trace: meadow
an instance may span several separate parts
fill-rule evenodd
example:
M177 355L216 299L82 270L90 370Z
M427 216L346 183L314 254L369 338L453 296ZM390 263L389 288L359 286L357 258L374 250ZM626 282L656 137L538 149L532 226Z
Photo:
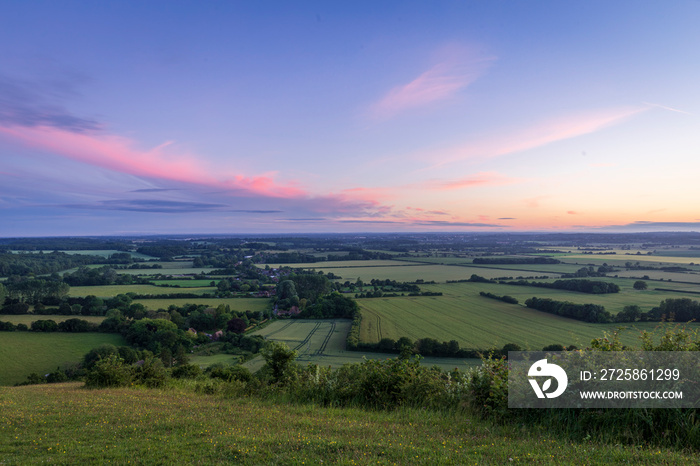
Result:
M2 370L0 370L0 385L11 385L25 381L30 373L35 372L42 375L55 371L58 367L62 369L79 363L88 351L103 344L127 345L122 335L101 333L69 333L57 332L53 333L31 332L0 332L0 361L2 361Z
M62 315L36 315L32 314L12 315L0 315L0 321L6 322L10 322L16 325L19 324L23 324L30 326L34 321L41 320L54 320L57 324L67 320L76 318L87 321L91 323L99 324L106 318L102 316Z
M47 463L82 464L297 464L499 464L522 463L550 465L580 464L582 460L589 464L691 464L698 460L693 454L660 448L630 447L600 443L593 439L583 443L574 443L538 430L523 431L519 426L493 424L462 412L435 412L418 409L401 409L393 411L370 411L348 408L327 408L310 404L298 405L247 398L194 394L191 390L176 386L164 389L116 389L86 390L79 382L11 388L0 387L0 449L3 463L12 464Z
M148 295L156 295L176 293L183 293L202 294L216 292L216 287L182 287L178 288L164 287L142 284L133 284L131 285L112 285L90 286L74 286L70 288L70 296L83 297L90 295L103 298L113 297L119 294L134 293Z
M269 300L264 298L179 298L173 299L169 298L137 299L133 303L143 304L149 310L167 309L171 305L181 307L187 304L195 304L215 308L221 305L229 305L232 311L242 312L246 311L261 312L266 312L269 307Z
M358 299L362 314L360 343L377 343L383 338L398 339L405 336L413 340L429 337L442 341L457 340L462 348L482 349L499 348L508 343L514 343L528 350L538 350L550 344L574 345L580 348L588 347L592 339L603 337L605 332L611 333L621 326L629 329L621 334L623 344L634 345L639 343L639 331L644 330L654 330L660 323L608 324L596 324L582 322L479 296L476 291L472 294L430 297L405 297ZM508 287L516 290L520 287Z

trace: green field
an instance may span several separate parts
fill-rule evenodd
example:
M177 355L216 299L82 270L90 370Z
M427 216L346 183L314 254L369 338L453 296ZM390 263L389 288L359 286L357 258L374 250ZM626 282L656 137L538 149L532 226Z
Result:
M133 302L142 304L149 310L167 309L171 305L175 305L179 307L190 304L204 305L215 308L222 304L230 306L231 310L239 312L250 310L254 312L267 311L270 300L263 298L184 298L180 299L138 299Z
M169 285L169 287L182 288L210 287L210 291L215 289L211 285L212 281L216 282L216 280L210 279L169 279L167 280L154 280L154 284L159 285Z
M499 348L508 343L515 343L528 350L538 350L549 344L575 345L579 348L589 346L592 339L602 337L604 331L611 332L623 324L593 324L561 317L479 296L477 291L471 294L462 289L460 295L428 297L375 298L358 300L362 311L360 342L376 343L383 338L398 339L405 336L413 340L428 337L442 341L457 340L461 347L478 349ZM627 345L638 344L639 330L653 330L659 323L624 324L630 330L622 333L622 341ZM509 287L515 290L519 287Z
M10 322L16 325L19 324L23 324L30 326L32 322L39 320L53 320L58 323L71 319L76 318L87 321L92 323L99 324L104 320L104 316L92 316L72 315L68 316L62 315L44 315L25 314L21 315L0 315L0 321Z
M106 343L125 346L126 342L121 335L100 333L66 333L58 332L52 333L30 332L0 332L0 359L2 366L0 370L0 385L11 385L24 381L30 373L35 372L41 375L55 371L57 367L63 368L79 363L84 355L92 349Z
M592 294L538 287L510 285L493 283L477 283L473 282L429 285L425 285L421 288L427 291L442 292L444 296L456 299L463 299L466 305L470 305L474 298L479 298L478 304L484 299L478 295L480 291L490 292L497 295L508 295L517 299L522 305L528 299L534 296L579 304L585 304L589 303L602 305L613 315L623 310L626 305L639 305L643 312L648 311L659 304L663 299L689 297L693 299L700 299L700 295L694 295L686 293L653 290L658 286L665 288L687 291L700 291L697 286L685 284L649 282L649 289L641 291L633 288L634 280L604 278L603 281L615 283L620 287L620 293L600 294ZM489 305L489 301L485 305Z
M343 318L333 320L276 320L262 329L250 334L264 336L267 340L283 342L298 353L297 361L302 365L315 364L337 368L347 363L357 363L362 362L364 358L371 359L384 359L395 356L381 353L372 353L357 351L345 351L346 336L350 329L351 321ZM479 360L474 360L454 358L423 358L422 363L430 366L437 365L447 369L477 365L481 364ZM262 367L264 362L260 356L243 365L254 371Z
M155 295L179 293L188 293L199 294L210 293L217 290L214 286L205 288L199 287L188 288L184 287L177 288L165 287L161 287L150 285L135 284L133 285L115 285L93 286L74 286L70 288L69 296L82 297L92 295L104 298L113 297L119 294L125 294L130 292L138 294L145 294Z

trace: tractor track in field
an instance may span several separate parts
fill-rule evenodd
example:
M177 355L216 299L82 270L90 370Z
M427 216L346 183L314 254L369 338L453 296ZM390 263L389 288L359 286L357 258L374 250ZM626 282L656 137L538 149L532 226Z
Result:
M305 345L308 343L311 338L321 325L320 321L319 323L316 323L313 329L309 332L304 340L298 345L293 349L295 351L300 349Z
M266 339L273 335L274 335L286 329L291 326L294 322L295 321L291 320L289 322L280 328L266 335L265 336Z
M324 352L336 328L336 323L331 321L331 325L330 329L323 342L319 348L316 352L315 355L323 355Z

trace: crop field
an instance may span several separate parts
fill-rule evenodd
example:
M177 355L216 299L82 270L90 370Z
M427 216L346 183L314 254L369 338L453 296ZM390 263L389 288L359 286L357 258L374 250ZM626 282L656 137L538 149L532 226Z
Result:
M277 268L284 267L316 269L327 268L348 268L363 267L361 268L375 267L405 266L407 262L396 260L356 260L354 261L325 261L309 263L274 264L268 264L273 268ZM264 268L266 264L256 264L257 267Z
M624 266L626 262L634 263L639 262L644 265L655 266L677 266L681 265L686 266L692 263L696 263L700 262L697 257L676 256L638 255L583 255L573 254L558 257L559 259L568 263L579 263L583 265L588 264L602 265L602 263L608 263L609 265Z
M632 280L604 278L605 281L618 284L622 290L618 293L604 294L592 294L537 287L509 285L493 283L453 283L447 284L425 285L421 288L427 291L442 292L444 296L463 301L467 304L472 302L473 298L486 299L479 296L479 291L490 292L499 296L506 295L514 297L523 305L525 300L532 297L547 298L579 304L585 304L589 303L603 305L607 311L614 315L621 311L628 305L637 305L645 312L658 305L663 299L689 297L693 299L691 294L676 292L653 290L658 285L654 282L649 282L649 290L634 290ZM686 291L699 291L697 286L686 284L658 283L660 288L676 289ZM485 305L489 305L488 300ZM696 296L700 299L700 295Z
M362 362L363 358L372 359L385 359L396 355L350 351L345 351L345 341L352 322L343 318L334 320L279 320L274 322L262 329L250 334L263 336L268 340L282 342L299 353L296 360L301 364L305 365L310 363L337 368L347 363L357 363ZM438 365L446 369L476 365L480 364L480 360L467 360L455 358L423 358L422 363L430 366ZM264 362L260 356L244 364L253 372L262 367Z
M52 320L58 323L74 318L81 319L92 323L99 324L106 318L102 316L62 315L44 315L24 314L22 315L0 315L0 321L6 322L10 322L16 325L19 324L23 324L30 326L32 322L39 320Z
M149 276L157 274L177 276L181 276L208 273L214 269L203 267L201 268L187 267L187 264L192 264L179 262L177 263L162 263L173 265L173 267L164 267L161 269L120 269L116 271L120 274L135 275L142 275Z
M166 298L162 299L138 299L133 302L143 304L148 310L166 309L171 305L175 305L179 307L190 304L204 305L215 308L222 304L229 305L232 311L243 312L249 310L255 312L262 311L266 311L269 303L269 299L259 298L187 298L169 299Z
M93 286L74 286L70 288L69 296L82 297L92 295L104 298L113 297L119 294L125 294L130 292L138 294L151 295L156 295L178 293L190 293L199 294L210 293L217 289L213 287L194 287L190 288L184 287L175 288L167 287L161 287L150 285L134 284L132 285L115 285Z
M462 348L499 348L508 343L515 343L528 350L538 350L549 344L575 345L579 347L587 347L592 339L604 336L604 332L611 332L621 326L630 327L628 331L622 333L622 341L629 345L638 345L638 330L653 330L659 323L613 324L592 324L561 317L479 296L475 294L464 293L458 296L382 298L358 299L363 315L360 337L360 342L375 343L384 338L398 339L404 336L414 339L429 337L442 341L457 340Z
M42 375L55 371L58 367L63 368L79 363L84 355L92 349L103 344L123 345L127 344L121 335L101 333L69 333L57 332L53 333L31 332L1 332L0 337L0 385L12 385L26 380L28 374L35 372Z
M211 286L212 281L216 282L216 280L208 279L173 279L169 280L154 280L155 285L168 285L172 287L179 288L186 288L209 287L213 289L215 288Z

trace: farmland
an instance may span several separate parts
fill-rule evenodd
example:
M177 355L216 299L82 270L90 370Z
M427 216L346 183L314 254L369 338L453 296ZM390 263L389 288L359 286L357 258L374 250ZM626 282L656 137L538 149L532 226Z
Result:
M144 305L149 310L167 309L170 305L181 306L188 304L196 304L214 308L220 305L229 305L232 310L242 312L249 310L255 312L264 312L268 310L269 306L269 301L265 299L255 298L161 298L153 299L137 299L133 302Z
M403 336L414 340L428 337L442 341L457 340L461 347L478 349L499 348L508 343L515 343L528 350L538 350L550 344L574 345L580 348L589 346L592 339L602 337L605 332L611 333L621 326L628 328L622 335L621 341L629 346L639 344L639 331L656 329L659 323L641 322L633 324L595 324L582 322L529 309L522 306L503 303L476 295L472 297L419 297L358 299L362 312L360 341L364 343L378 343L383 337L397 340Z
M347 250L316 247L317 239L292 239L258 241L255 249L246 250L242 241L238 250L224 248L219 251L209 243L206 250L197 249L204 243L178 243L177 247L188 253L164 261L133 253L135 268L115 268L114 273L142 283L83 286L71 286L68 297L77 298L92 295L106 299L122 294L153 295L154 299L136 299L132 302L154 311L192 304L215 309L224 304L232 313L251 311L258 317L270 315L275 302L265 298L253 298L253 290L272 289L284 275L300 269L333 274L336 288L348 297L380 290L368 284L372 279L417 283L421 290L440 296L407 296L372 298L356 298L363 315L359 343L374 344L385 338L396 340L403 336L414 340L432 338L441 342L455 340L462 348L484 350L514 343L528 349L537 349L553 343L586 347L592 339L617 329L621 324L594 324L577 321L526 308L522 303L533 296L580 304L598 304L614 315L630 305L636 305L645 313L666 299L700 296L700 266L694 246L664 246L656 248L619 244L585 245L549 246L538 238L521 242L526 252L509 254L504 251L514 249L498 236L475 248L462 250L453 243L437 237L427 237L399 254L393 252L391 241L403 241L399 237L385 241L380 237L364 239L373 245L360 254L354 248L353 257L368 256L363 260L337 260L351 253ZM271 340L282 341L297 349L301 364L312 362L337 367L344 363L361 360L363 354L343 350L350 321L294 321L280 320L256 332ZM604 265L616 267L599 279L619 285L620 293L599 295L528 286L516 286L495 282L466 282L473 274L491 280L508 278L550 282L566 274L577 274L583 267L593 270ZM656 328L656 323L637 322L624 325L623 342L636 345L639 331ZM479 296L481 291L516 298L521 304L513 305ZM280 264L275 257L292 257L315 257L318 262ZM6 320L27 325L40 317L29 314ZM72 253L94 252L105 259L118 250L84 249ZM205 365L227 356L197 356L197 362ZM643 277L648 286L645 290L633 289L633 283ZM539 263L525 259L553 257L561 262ZM497 259L489 263L474 263L475 258ZM388 354L366 353L366 357L385 358ZM250 367L260 367L259 359L248 363ZM97 322L102 316L89 316L86 320ZM456 361L442 360L445 365L453 366ZM175 297L182 293L194 296L189 298ZM88 266L103 269L103 263ZM516 263L507 263L510 256Z
M24 381L29 373L35 372L41 375L54 371L59 367L63 369L79 362L85 354L93 348L103 344L124 345L125 341L121 335L100 333L83 333L79 334L65 333L15 332L1 332L0 337L0 361L2 361L2 371L0 371L0 385L10 385Z
M188 293L201 294L210 293L214 288L193 287L191 288L182 287L178 288L160 287L152 285L140 284L132 284L130 285L113 285L91 286L73 286L70 290L70 295L80 297L91 295L104 298L112 297L121 294L131 293L156 295L174 293Z
M385 354L350 351L345 351L345 339L350 327L350 321L343 319L335 320L282 320L276 321L262 329L253 333L253 335L261 335L267 340L283 342L298 352L297 361L304 365L309 364L318 364L322 366L338 367L346 363L360 362L365 358L383 359L390 356ZM427 365L439 365L444 368L449 369L456 367L478 364L478 360L471 360L444 358L425 358L422 362ZM263 359L258 357L244 365L252 370L256 370L263 366Z

